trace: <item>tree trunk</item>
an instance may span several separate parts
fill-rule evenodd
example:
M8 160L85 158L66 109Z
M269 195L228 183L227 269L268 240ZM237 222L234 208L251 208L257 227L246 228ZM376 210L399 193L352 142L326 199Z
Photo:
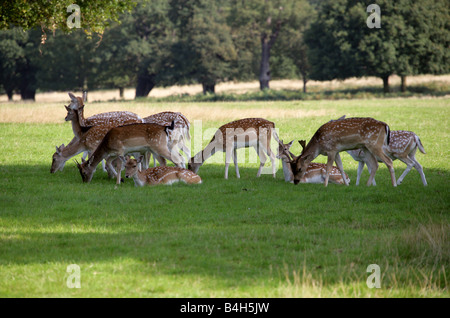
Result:
M136 98L141 97L147 97L151 90L153 89L156 84L153 75L144 74L146 75L138 75L137 81L136 94Z
M8 101L12 101L13 99L13 90L6 89L6 93L8 97Z
M209 93L215 94L215 83L202 83L203 93L205 96L208 92Z
M306 74L302 74L303 82L303 93L306 93L307 91L307 85L306 87L307 83L308 79L307 80Z
M406 77L407 76L403 75L401 77L401 92L406 92L406 85L407 87L406 81Z
M123 99L124 97L124 88L123 87L119 87L119 95L120 99Z
M390 92L389 83L389 76L384 76L382 77L383 83L383 91L384 93L388 93Z
M260 90L269 89L269 83L271 79L270 72L270 66L269 62L270 56L270 42L267 37L267 35L263 35L261 38L262 51L261 58L260 73L259 77L260 85Z
M269 89L269 83L271 79L270 70L270 52L271 48L274 44L279 34L279 31L281 27L281 21L278 21L275 31L269 36L265 32L261 34L261 43L262 49L261 56L260 73L259 77L260 85L260 90Z
M23 100L35 100L35 96L36 90L33 85L31 85L25 80L24 79L20 85L19 83L19 88L22 101Z

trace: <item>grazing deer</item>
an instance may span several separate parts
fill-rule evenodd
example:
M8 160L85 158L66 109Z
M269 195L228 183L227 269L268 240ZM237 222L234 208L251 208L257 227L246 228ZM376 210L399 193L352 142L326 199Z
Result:
M101 142L111 127L105 126L94 126L87 131L79 138L74 138L66 147L63 143L60 147L56 147L56 151L52 157L52 164L50 172L54 173L59 170L63 170L66 161L80 153L85 152L92 154ZM110 176L115 175L114 170L109 162L107 162L107 171Z
M404 178L410 171L414 167L419 172L424 186L427 186L427 182L422 167L416 159L415 154L418 148L424 155L425 153L424 148L418 136L414 132L399 130L390 132L390 140L389 145L385 146L384 151L392 160L398 159L406 164L407 168L397 180L397 184L401 184ZM360 178L365 164L367 164L370 173L373 169L371 159L367 160L367 154L366 150L360 149L346 151L353 157L354 160L359 161L357 173L356 185L359 185ZM371 184L376 185L375 178ZM380 162L382 161L377 157L376 159Z
M85 126L106 125L113 127L129 124L136 123L143 123L142 118L136 114L128 111L119 111L96 114L88 118L84 118L84 102L87 95L83 92L83 98L79 97L75 97L70 91L68 94L71 99L71 102L68 107L77 111L78 113L79 121L81 126Z
M392 160L383 153L383 146L388 145L390 132L389 126L385 123L371 118L347 118L325 123L319 128L305 147L293 166L294 179L294 183L298 184L307 171L308 165L320 154L328 156L325 182L324 180L324 185L327 186L333 162L335 161L342 175L346 175L345 174L339 152L341 151L357 149L367 149L367 159L374 168L371 172L367 185L371 185L377 169L378 169L378 163L374 156L379 157L382 162L384 162L390 171L392 184L395 188L396 184L395 173L393 167ZM348 185L347 181L344 177L344 183Z
M135 186L154 185L164 184L168 185L180 181L190 184L198 184L202 183L201 177L189 170L179 167L174 167L162 166L149 168L143 171L139 170L139 163L143 160L144 156L140 156L136 159L133 159L128 156L124 158L120 157L125 165L125 178L134 178Z
M292 163L298 158L291 153L289 149L292 145L293 141L285 145L281 139L279 146L277 157L282 160L282 164L285 181L292 183L294 182L294 175L292 171ZM311 163L308 168L306 173L302 179L300 179L300 183L324 183L326 176L326 165L319 163ZM344 181L340 172L337 167L333 166L330 175L329 179L331 183L338 184L344 184ZM347 182L351 181L346 173L346 175ZM299 143L304 147L304 140Z
M173 136L169 139L173 140L173 144L169 146L172 148L176 147L182 150L187 157L188 161L190 159L191 155L190 147L186 146L186 141L189 142L190 140L190 123L186 117L182 114L178 112L165 111L148 116L143 119L143 123L154 123L159 124L165 126L169 126L173 121L175 129L173 131ZM147 160L151 158L146 158L147 167L149 165ZM154 159L154 166L156 166L155 157ZM184 159L183 164L184 166Z
M182 159L177 152L171 152L168 147L169 140L168 135L170 130L173 130L173 124L169 127L156 124L133 124L111 128L94 152L87 161L83 161L82 164L77 163L83 182L90 182L97 166L102 160L110 156L114 158L124 155L128 153L137 152L143 153L150 152L157 158L161 165L166 166L166 159L170 160L178 166L181 165ZM117 184L120 184L120 180L122 165L122 161L117 159Z
M225 170L225 179L228 179L228 169L232 155L234 162L237 178L241 178L240 177L237 161L237 155L236 150L240 148L254 147L255 150L260 159L260 166L257 173L258 178L266 161L265 152L270 158L272 165L272 172L274 179L276 175L275 156L270 147L271 136L273 135L276 140L280 141L275 131L275 127L274 123L262 118L246 118L227 123L219 128L210 142L204 149L191 158L188 166L189 170L197 173L200 167L209 158L217 151L221 151L226 153Z

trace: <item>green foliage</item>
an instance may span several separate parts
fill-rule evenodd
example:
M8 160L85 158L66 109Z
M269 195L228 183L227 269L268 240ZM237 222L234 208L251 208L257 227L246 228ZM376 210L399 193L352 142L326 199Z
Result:
M0 8L0 29L7 29L13 26L20 27L26 30L38 27L45 31L58 29L67 32L72 31L67 24L67 19L73 12L67 12L67 7L74 2L71 0L57 0L37 1L18 0L14 1L2 1ZM75 3L80 6L81 18L81 28L89 33L95 32L102 33L111 20L117 21L120 13L131 10L136 1L130 0L119 1L113 0L85 0Z
M450 43L450 32L448 18L450 10L445 0L437 0L424 3L410 0L394 1L377 1L381 11L381 28L368 28L365 21L370 14L365 11L370 1L363 3L350 0L340 0L338 1L326 1L321 5L318 17L306 34L307 43L310 48L309 61L312 66L311 78L320 80L341 79L356 76L374 76L386 78L395 73L401 75L410 75L428 73L445 73L450 72L448 47Z
M172 52L175 64L175 77L177 81L182 83L194 80L203 84L205 90L213 89L215 84L229 78L231 74L231 64L237 57L236 50L231 35L230 28L225 24L226 19L225 12L219 4L212 1L182 1L174 0L169 3L171 7L169 16L176 28L178 42L172 46Z

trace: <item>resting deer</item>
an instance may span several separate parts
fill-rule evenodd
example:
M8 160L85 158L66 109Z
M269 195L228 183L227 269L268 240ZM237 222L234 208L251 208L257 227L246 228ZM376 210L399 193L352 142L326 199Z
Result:
M175 128L172 133L171 140L173 140L173 145L172 143L171 148L178 148L182 150L189 160L191 156L190 148L186 145L186 141L190 143L190 123L186 117L182 114L178 112L165 111L148 116L143 119L143 123L154 123L162 125L167 126L174 122L174 126ZM146 164L148 167L148 160L151 158L146 158ZM154 166L156 166L155 157L154 159ZM183 164L184 166L184 159Z
M68 107L77 111L78 113L80 125L84 126L107 125L113 127L129 124L136 123L143 123L142 118L138 115L128 111L117 111L97 114L87 118L84 117L84 103L86 96L85 92L83 95L83 98L79 97L75 97L70 91L68 94L71 100L71 102Z
M97 166L102 160L110 156L114 158L133 152L141 152L139 153L151 152L157 158L161 165L166 166L166 159L170 160L180 167L182 160L177 152L171 152L168 147L169 140L168 136L168 132L173 129L173 124L169 127L156 124L141 124L133 124L116 127L110 129L94 152L92 154L87 161L83 161L82 164L77 163L83 182L90 182ZM117 160L117 184L120 184L120 180L122 165L121 160Z
M294 182L294 176L291 165L298 158L289 150L292 145L293 141L289 142L288 144L284 144L281 139L279 146L277 157L282 160L282 164L285 181L292 183ZM308 168L306 173L302 179L300 179L300 183L324 183L326 175L326 165L319 163L311 163ZM330 175L329 179L331 183L338 184L344 184L344 181L340 172L337 167L333 166ZM304 146L304 141L299 141L303 148ZM345 175L348 183L350 181L348 175Z
M136 159L132 159L129 155L126 158L120 157L125 165L125 178L134 178L135 186L154 185L164 184L169 185L181 181L190 184L198 184L202 183L201 177L189 170L179 167L174 167L162 166L150 168L143 171L139 170L139 163L143 160L144 156L140 156Z
M427 182L422 167L416 159L415 154L418 148L424 155L426 153L422 144L418 136L414 132L399 130L390 132L390 143L384 148L384 152L393 160L398 159L406 164L407 168L397 180L397 184L401 184L404 178L410 171L414 167L419 172L424 186L427 186ZM354 160L359 161L357 173L356 185L359 185L360 178L365 164L368 166L369 174L372 170L372 161L367 159L367 154L366 150L360 149L352 150L347 151L353 158ZM376 185L375 178L371 184ZM377 157L378 162L382 161Z
M307 171L310 164L319 154L326 155L328 158L327 162L326 177L323 185L327 186L333 162L335 161L342 175L346 175L345 174L339 152L348 150L359 149L367 150L367 159L374 168L371 172L367 185L371 185L378 167L378 163L374 156L379 157L381 161L385 163L388 168L391 175L392 186L396 186L395 172L393 168L392 160L383 153L383 146L388 145L390 132L389 126L385 123L371 118L347 118L326 123L319 128L305 147L293 166L294 179L294 183L298 184ZM348 185L347 181L344 177L344 183Z
M221 151L226 153L225 168L225 179L228 179L228 169L232 155L234 162L237 178L240 178L237 160L237 155L236 150L240 148L253 147L260 159L260 166L257 173L257 177L259 177L266 160L265 152L270 158L272 165L272 172L274 179L276 176L275 156L270 147L270 143L272 134L277 141L279 140L275 131L275 127L274 123L262 118L246 118L227 123L219 128L210 142L204 149L191 158L188 167L192 171L197 173L200 167L209 158L217 151Z

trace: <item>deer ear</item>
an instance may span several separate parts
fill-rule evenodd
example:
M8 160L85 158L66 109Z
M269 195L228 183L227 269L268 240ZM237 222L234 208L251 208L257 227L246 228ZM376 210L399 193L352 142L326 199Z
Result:
M305 146L306 148L306 141L304 140L300 140L298 141L304 150Z
M77 101L77 100L73 93L69 92L68 94L72 101Z
M294 141L293 139L292 141L287 144L290 148L291 147Z
M144 157L145 156L141 155L137 158L136 157L137 163L141 163L143 161Z
M65 105L64 106L67 111L70 111L71 109L71 108Z

